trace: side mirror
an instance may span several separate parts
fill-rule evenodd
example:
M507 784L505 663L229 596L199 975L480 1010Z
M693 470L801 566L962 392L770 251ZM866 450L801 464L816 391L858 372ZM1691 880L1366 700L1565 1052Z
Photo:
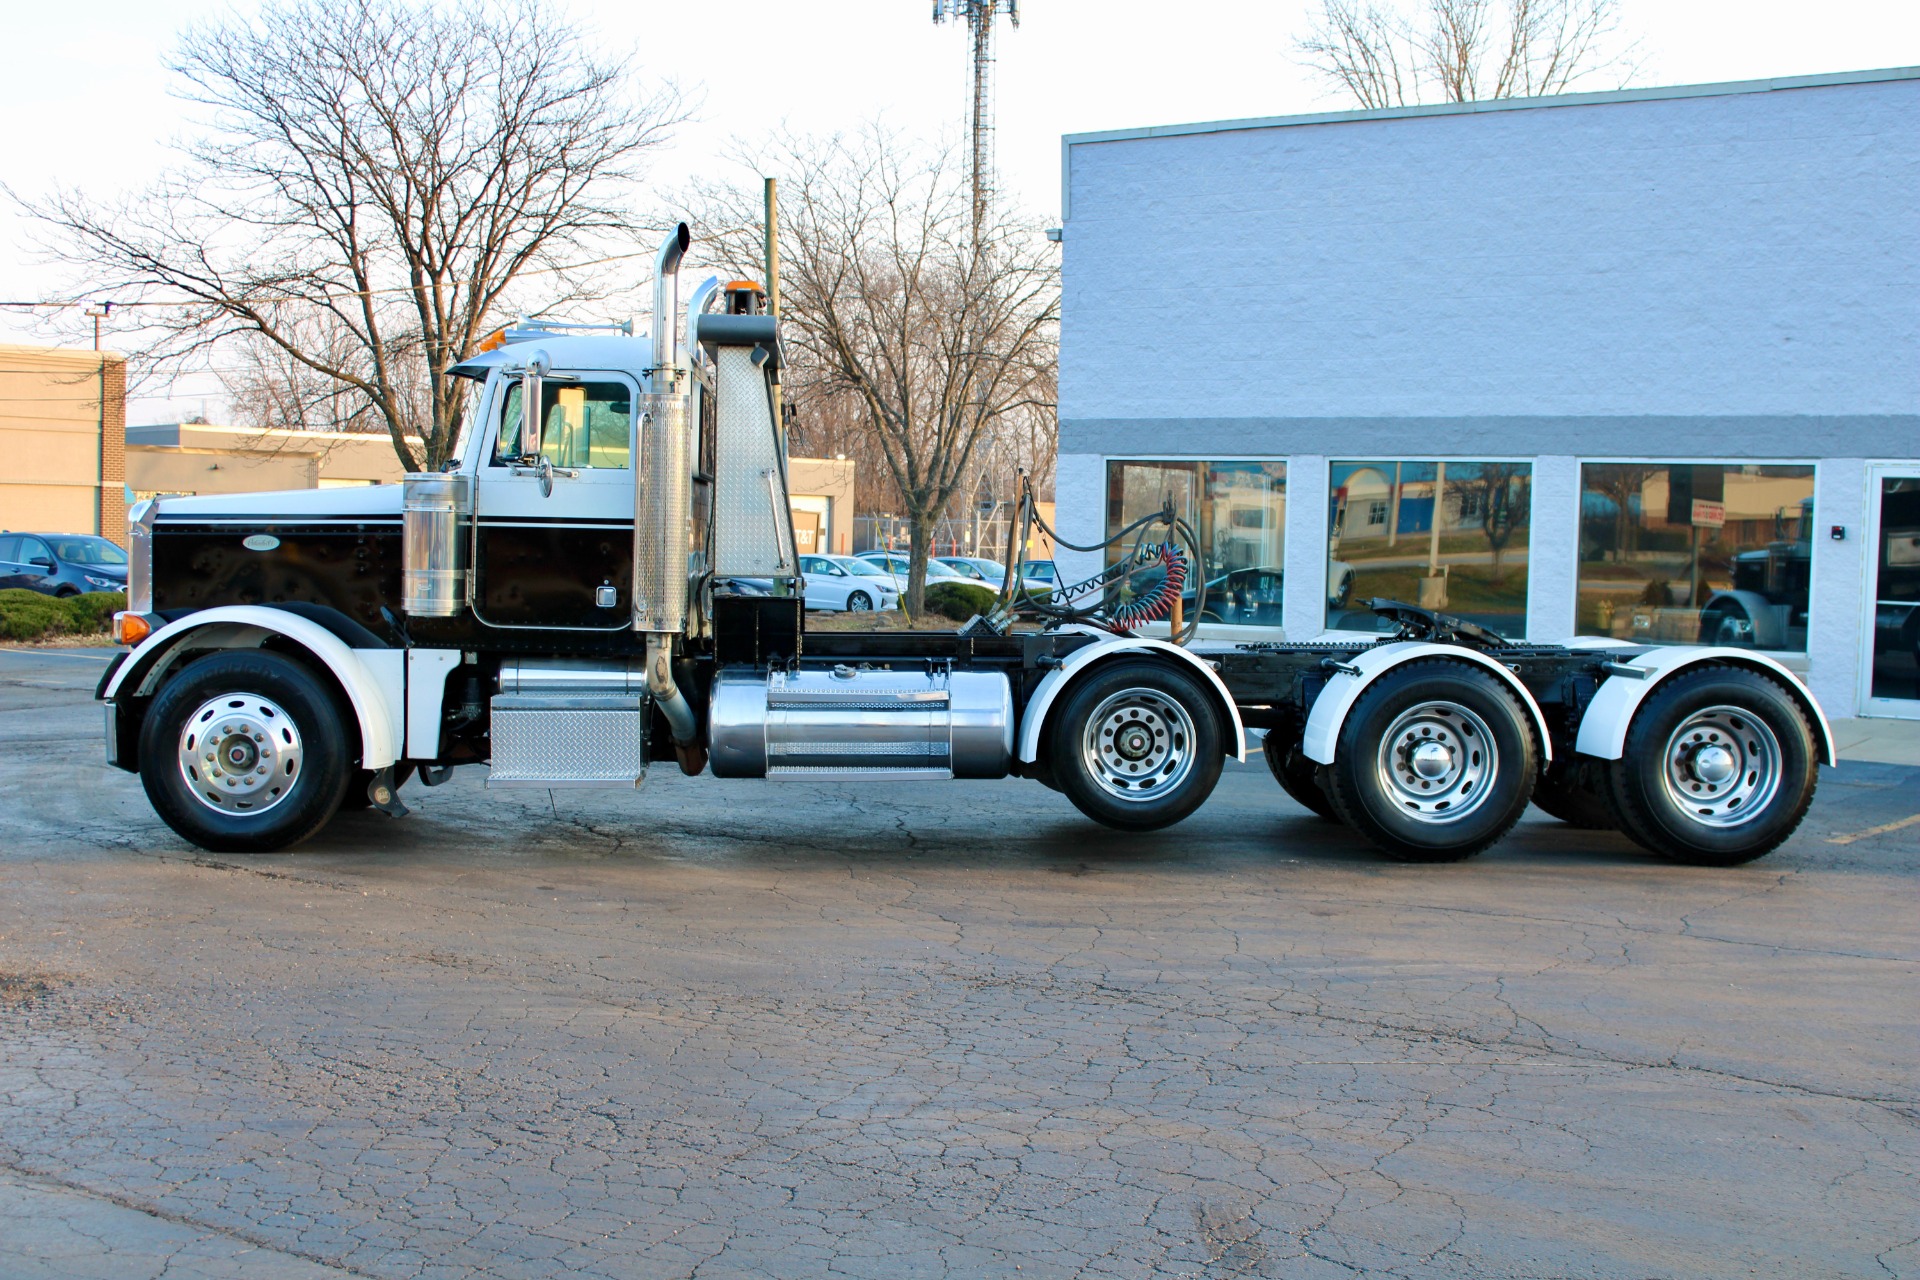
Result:
M542 432L541 411L544 375L551 368L545 352L537 351L529 356L527 367L521 378L521 404L522 414L519 437L519 453L522 458L532 458L540 453Z
M33 556L26 563L31 566L39 568L50 572L54 570L54 562L46 556Z

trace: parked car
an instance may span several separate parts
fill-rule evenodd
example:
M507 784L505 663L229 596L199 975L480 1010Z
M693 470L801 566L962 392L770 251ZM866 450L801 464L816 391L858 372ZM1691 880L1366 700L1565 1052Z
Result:
M805 580L805 602L808 609L858 612L891 610L898 607L899 593L890 574L877 566L849 557L822 555L801 555L800 564Z
M126 591L128 562L125 552L105 538L88 535L0 532L0 588L26 588L62 598L90 592Z
M979 557L945 556L935 558L936 561L967 579L997 592L1002 588L1006 575L1006 567L999 562Z
M861 553L854 558L876 566L890 575L900 593L904 593L907 589L909 570L909 558L905 553L876 550ZM929 585L939 581L972 581L935 558L929 558L927 569L927 581Z

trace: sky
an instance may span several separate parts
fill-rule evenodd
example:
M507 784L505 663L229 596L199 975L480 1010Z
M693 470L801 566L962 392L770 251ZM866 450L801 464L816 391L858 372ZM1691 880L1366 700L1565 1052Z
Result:
M655 161L655 180L668 189L711 169L729 142L780 128L825 133L877 120L911 135L959 137L964 130L970 66L965 28L932 24L930 0L708 0L701 4L635 0L556 0L614 50L632 52L639 77L672 77L698 102L698 116ZM1058 215L1061 135L1074 132L1341 109L1349 105L1297 61L1295 45L1318 5L1311 0L1024 0L1020 28L998 27L996 85L998 188L1036 216ZM0 183L29 198L59 184L102 198L140 187L168 164L167 144L195 124L162 64L183 26L230 11L249 13L259 0L95 0L79 9L18 4L7 18L13 56L0 86ZM1920 2L1890 0L1622 0L1623 30L1639 41L1636 86L1716 82L1920 64ZM47 298L71 277L64 268L40 262L31 225L0 195L0 301ZM199 411L219 421L225 409L216 378L203 374L143 387L129 405L129 423L168 421ZM0 309L0 341L85 345L89 336L34 313Z

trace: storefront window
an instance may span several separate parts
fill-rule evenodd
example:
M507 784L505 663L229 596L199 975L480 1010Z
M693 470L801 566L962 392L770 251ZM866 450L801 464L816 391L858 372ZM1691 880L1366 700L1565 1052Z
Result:
M1205 621L1260 626L1281 626L1285 519L1285 463L1275 462L1115 461L1108 462L1108 537L1171 503L1176 514L1192 526L1208 561ZM1131 546L1109 550L1109 565L1131 550ZM1197 597L1193 583L1186 594L1190 603ZM1135 586L1151 587L1143 578Z
M1527 610L1531 466L1525 462L1337 461L1331 465L1327 626L1331 629L1376 631L1392 627L1365 607L1371 597L1394 599L1456 615L1511 638L1524 635Z
M1803 465L1605 463L1583 465L1577 622L1579 634L1661 644L1721 644L1775 650L1806 650L1815 468Z

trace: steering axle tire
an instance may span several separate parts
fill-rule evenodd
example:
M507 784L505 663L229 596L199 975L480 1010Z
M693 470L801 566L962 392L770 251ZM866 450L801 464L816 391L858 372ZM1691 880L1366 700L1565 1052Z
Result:
M1626 736L1623 757L1608 766L1611 795L1625 833L1648 850L1680 862L1710 866L1733 866L1761 857L1786 841L1803 819L1816 791L1818 757L1812 728L1799 702L1779 682L1749 669L1709 665L1675 675L1655 689L1637 711Z
M1049 766L1060 790L1088 817L1118 830L1147 831L1171 825L1191 814L1212 792L1223 765L1222 730L1212 695L1197 679L1166 662L1123 660L1097 669L1074 684L1050 718Z
M215 852L270 852L296 845L322 828L339 808L353 772L342 711L331 688L302 662L264 649L217 652L191 662L164 685L148 709L141 728L139 774L155 811L174 831L197 846Z
M1329 794L1338 816L1390 856L1405 861L1440 862L1464 859L1487 848L1513 827L1530 801L1537 771L1538 749L1530 717L1502 682L1483 669L1447 660L1425 660L1389 670L1364 691L1349 712L1337 739L1335 761L1326 771Z

